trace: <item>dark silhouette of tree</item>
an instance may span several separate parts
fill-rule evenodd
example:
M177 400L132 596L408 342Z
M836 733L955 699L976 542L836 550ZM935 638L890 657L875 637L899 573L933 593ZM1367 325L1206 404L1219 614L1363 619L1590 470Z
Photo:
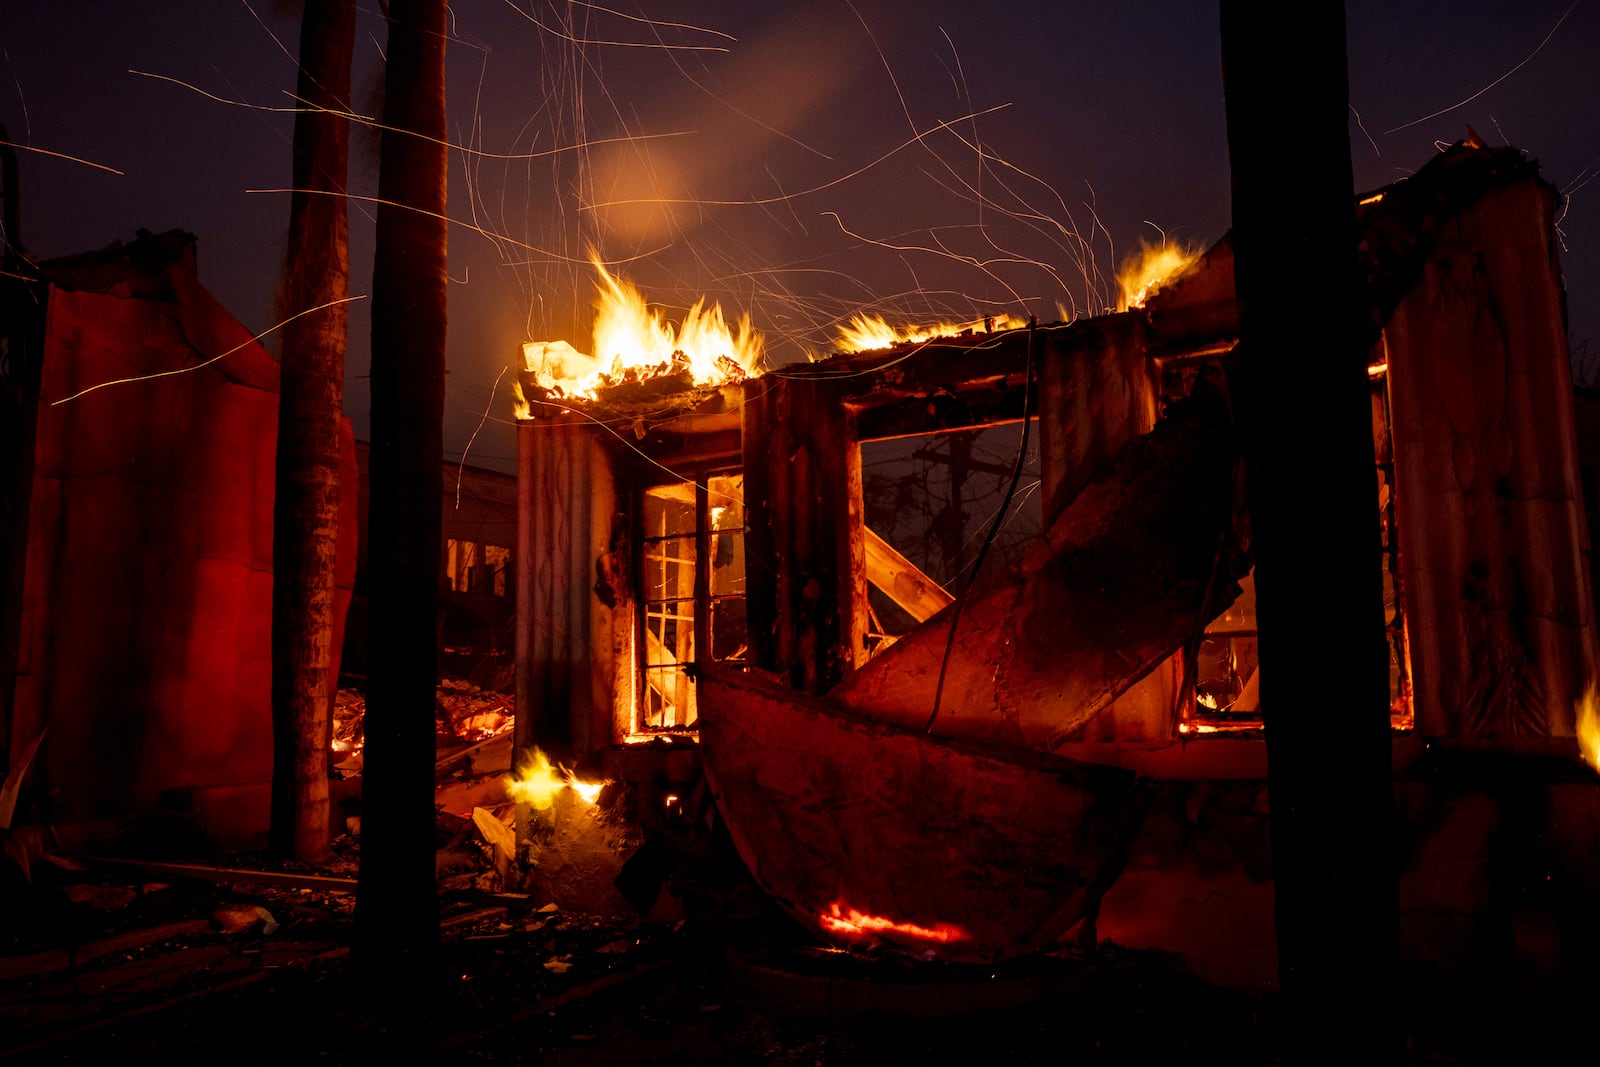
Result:
M355 923L355 961L374 989L425 991L437 953L438 931L434 849L435 698L438 669L436 631L441 567L442 445L446 325L446 145L445 82L446 3L442 0L395 0L388 6L389 28L373 288L368 566L371 583L362 839Z
M324 858L328 848L328 764L339 650L334 647L335 569L340 510L340 443L347 327L348 218L345 198L349 136L348 112L355 11L353 0L307 0L302 19L297 93L306 107L295 116L288 252L279 283L279 317L290 320L283 333L274 502L272 659L274 762L270 840L274 852L307 862Z
M1380 537L1366 350L1359 327L1356 218L1348 133L1348 93L1343 4L1329 0L1269 8L1237 0L1222 0L1221 17L1224 82L1231 166L1236 288L1240 309L1240 353L1232 380L1248 466L1270 806L1285 1063L1392 1062L1396 1057L1392 982L1398 937L1396 877L1391 842L1391 751ZM1328 651L1343 648L1348 671L1336 686L1328 684Z

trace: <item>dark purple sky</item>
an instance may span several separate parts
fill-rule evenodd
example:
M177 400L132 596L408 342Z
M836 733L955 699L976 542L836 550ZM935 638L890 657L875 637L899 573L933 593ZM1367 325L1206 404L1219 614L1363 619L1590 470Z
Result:
M587 349L592 273L582 260L590 243L662 304L679 312L703 292L753 316L779 362L825 346L833 323L864 307L904 318L1014 311L1048 318L1103 309L1116 263L1143 238L1211 242L1228 226L1228 177L1215 6L1178 0L1118 5L814 0L782 4L608 0L609 9L544 0L463 0L454 7L448 93L455 141L482 154L453 153L449 379L446 450L460 453L487 408L493 417L471 449L473 460L504 467L510 459L505 381L491 409L491 386L525 340L565 338ZM23 244L37 258L80 252L145 229L186 228L200 235L201 279L253 331L268 328L288 209L288 185L290 113L295 76L296 24L264 0L172 0L156 5L67 0L11 0L0 8L0 113L13 141L118 168L120 176L33 152L23 152ZM1506 140L1530 152L1571 202L1562 222L1574 344L1600 344L1600 186L1586 187L1600 169L1600 4L1486 2L1347 5L1357 188L1376 187L1411 172L1471 123L1491 144ZM358 26L356 110L375 115L382 22L368 3ZM361 433L365 423L366 304L354 305L348 407ZM354 291L365 293L371 253L370 206L352 205ZM357 137L352 191L374 195L375 140ZM1284 141L1300 136L1293 114L1284 116Z

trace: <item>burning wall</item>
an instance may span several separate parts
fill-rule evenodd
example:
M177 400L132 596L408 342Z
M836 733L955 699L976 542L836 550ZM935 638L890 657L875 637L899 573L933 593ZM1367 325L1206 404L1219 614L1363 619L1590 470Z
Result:
M1526 927L1544 923L1592 946L1595 934L1578 903L1600 865L1593 844L1578 841L1595 823L1597 788L1577 763L1572 706L1594 666L1596 639L1550 220L1552 192L1520 152L1457 147L1363 207L1364 324L1375 346L1388 328L1386 385L1393 393L1393 488L1420 691L1418 729L1393 735L1405 848L1409 960L1420 967L1431 951L1459 979L1531 944ZM864 661L866 558L860 508L858 441L1019 418L1034 354L1050 516L1079 494L1092 471L1126 441L1150 429L1167 375L1187 381L1231 348L1238 326L1225 239L1173 290L1136 311L1043 331L1038 353L1022 330L974 345L931 343L913 353L850 357L794 368L743 393L738 434L728 446L726 398L683 397L644 419L607 402L598 409L617 424L647 426L647 438L618 444L574 421L569 430L599 440L618 516L565 549L586 556L567 595L583 599L576 577L602 573L610 590L631 588L630 499L659 472L627 460L631 444L663 465L688 472L732 468L744 476L752 659L813 694L829 692ZM1196 739L1175 730L1184 678L1156 668L1058 751L1156 776L1154 818L1132 845L1132 860L1101 911L1102 930L1121 942L1183 951L1203 976L1258 988L1274 980L1262 733ZM1507 908L1538 868L1561 884L1540 894L1544 910L1503 927L1492 909ZM632 649L605 647L618 705L633 698ZM1482 776L1450 758L1465 743L1505 755ZM1442 886L1488 886L1495 903L1465 905ZM934 671L897 680L932 702ZM1555 751L1565 761L1534 772L1521 758ZM1234 950L1214 943L1217 929L1233 930ZM656 430L673 419L686 431L675 439ZM1340 650L1329 649L1331 679Z

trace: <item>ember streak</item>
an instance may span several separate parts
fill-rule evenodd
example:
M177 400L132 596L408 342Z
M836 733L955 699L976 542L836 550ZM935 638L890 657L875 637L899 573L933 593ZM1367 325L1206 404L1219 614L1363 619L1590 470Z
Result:
M863 913L836 901L828 912L818 917L823 929L833 935L848 938L884 934L895 935L933 942L944 943L966 940L969 935L960 927L943 923L928 927Z

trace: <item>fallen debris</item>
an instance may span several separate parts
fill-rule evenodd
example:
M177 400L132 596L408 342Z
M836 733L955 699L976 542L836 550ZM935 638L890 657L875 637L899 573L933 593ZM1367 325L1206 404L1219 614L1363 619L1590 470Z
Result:
M73 903L87 906L104 911L116 911L124 909L134 902L140 895L139 890L125 886L74 884L61 887L62 894Z
M261 922L263 934L270 935L278 930L278 924L270 912L258 905L223 906L212 911L212 919L224 934L239 934Z
M472 818L484 841L493 849L495 870L503 880L509 879L516 848L516 838L513 829L494 813L481 807L473 808Z
M356 879L333 876L205 865L100 857L91 857L87 861L95 866L134 868L146 874L174 878L185 878L223 884L239 884L269 886L283 888L354 893L356 886Z
M72 966L79 966L102 957L123 953L173 939L199 934L210 929L210 921L196 918L133 931L101 939L79 946L72 953L58 948L18 957L0 959L0 981L23 977L36 977Z

